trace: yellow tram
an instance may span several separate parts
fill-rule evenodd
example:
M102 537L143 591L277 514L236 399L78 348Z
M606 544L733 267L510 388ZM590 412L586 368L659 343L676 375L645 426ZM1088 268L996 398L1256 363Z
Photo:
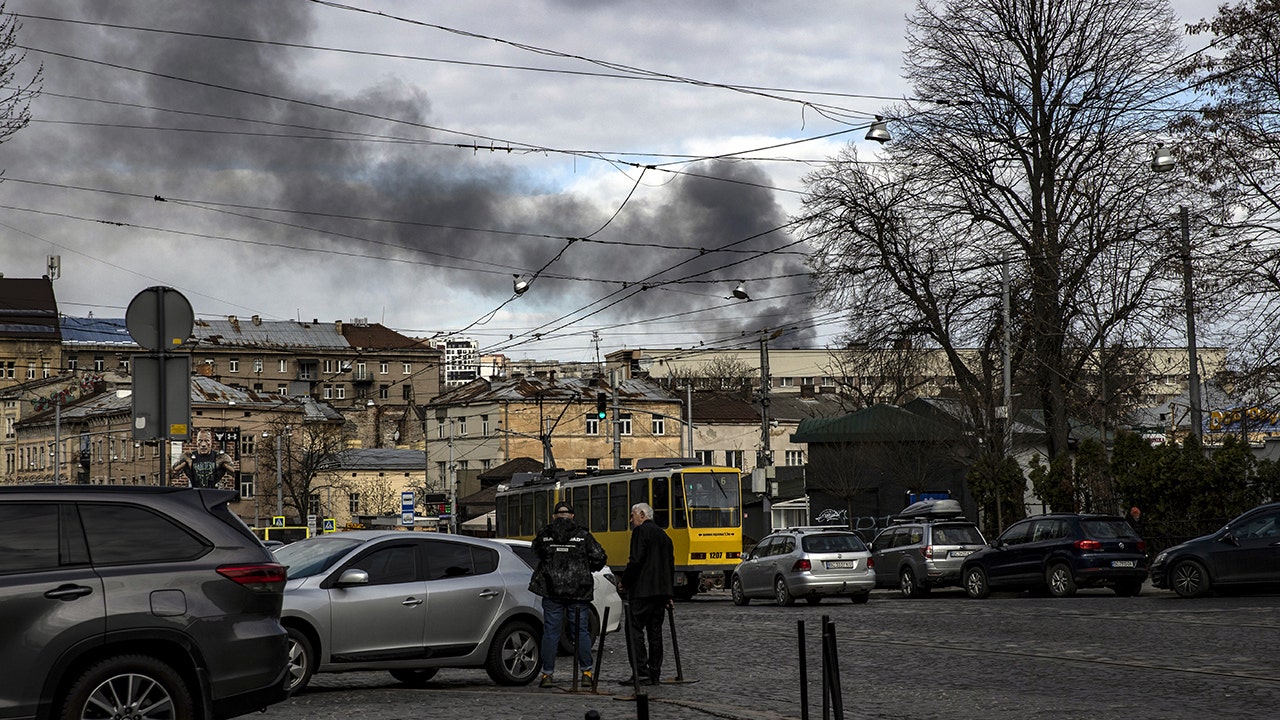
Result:
M550 509L560 500L574 505L576 521L588 528L607 551L609 565L618 571L625 566L629 555L630 539L629 515L632 504L646 501L654 510L654 521L672 540L675 558L675 594L686 600L698 592L701 580L720 578L739 563L742 547L741 472L738 468L706 466L689 459L645 459L637 461L634 471L556 471L552 473L517 473L509 485L499 485L496 496L497 535L530 540L550 521Z

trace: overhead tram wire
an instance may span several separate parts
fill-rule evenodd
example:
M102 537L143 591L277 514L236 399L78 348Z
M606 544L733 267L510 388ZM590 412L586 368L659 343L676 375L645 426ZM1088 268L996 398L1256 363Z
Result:
M459 60L287 42L258 38L155 28L21 13L9 13L18 18L141 32L306 50L376 58L550 74L688 85L746 92L770 99L800 104L819 110L859 117L870 117L870 113L778 95L778 93L848 99L893 100L899 99L888 96L830 91L821 91L705 81L636 68L610 73ZM613 64L584 57L560 54L565 59L576 59L606 67ZM496 38L473 36L510 44L521 49L532 48ZM469 34L444 26L428 25L433 28L456 33ZM556 55L556 50L537 53L543 55ZM342 8L362 12L360 8ZM399 20L396 16L384 15L389 18Z

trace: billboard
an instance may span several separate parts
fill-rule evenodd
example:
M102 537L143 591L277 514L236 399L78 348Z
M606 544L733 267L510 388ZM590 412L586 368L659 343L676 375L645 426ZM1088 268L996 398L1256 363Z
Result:
M192 440L183 442L179 459L171 466L170 483L177 486L231 489L238 489L240 466L240 427L221 427L196 427L192 433Z

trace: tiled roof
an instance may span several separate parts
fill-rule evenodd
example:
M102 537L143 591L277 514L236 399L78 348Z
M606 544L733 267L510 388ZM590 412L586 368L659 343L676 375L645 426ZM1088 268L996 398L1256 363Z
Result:
M27 339L59 341L60 337L57 307L52 281L47 278L0 278L0 337L11 337Z

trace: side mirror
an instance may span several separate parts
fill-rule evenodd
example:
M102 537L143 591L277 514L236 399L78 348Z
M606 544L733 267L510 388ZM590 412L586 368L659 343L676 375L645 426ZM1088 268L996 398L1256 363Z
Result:
M1239 546L1239 542L1232 529L1228 529L1217 538L1218 542L1235 546Z
M339 578L337 584L342 586L351 585L363 585L368 584L369 580L368 572L357 568L350 568L342 572Z

